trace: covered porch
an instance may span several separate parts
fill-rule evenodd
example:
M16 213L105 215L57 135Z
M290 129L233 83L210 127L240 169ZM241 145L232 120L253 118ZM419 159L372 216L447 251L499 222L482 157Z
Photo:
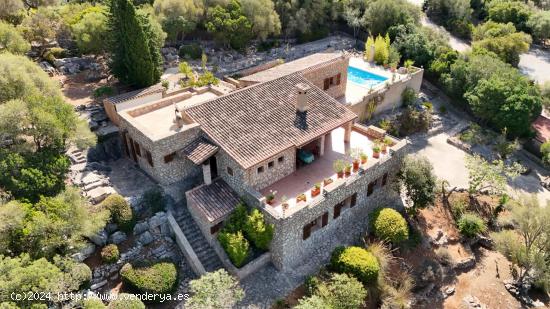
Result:
M315 184L320 184L322 193L325 186L324 180L329 178L334 182L339 181L333 166L336 160L342 160L347 163L351 164L352 160L350 153L352 149L360 151L368 156L367 163L360 166L363 168L367 168L372 165L390 155L389 150L385 153L380 153L380 159L373 158L373 150L376 140L384 136L383 130L373 133L379 133L382 135L368 134L367 130L361 130L366 127L353 125L349 129L349 135L347 139L346 128L342 127L337 128L315 141L305 146L308 147L314 147L318 146L319 155L315 155L315 159L310 164L298 163L301 159L297 158L297 167L294 172L260 191L263 196L267 196L274 191L275 197L271 204L265 207L270 207L278 213L283 214L283 206L284 198L286 198L287 209L285 213L293 212L313 200L322 197L322 194L313 197L311 190ZM296 198L302 194L305 195L306 202L300 201L298 203ZM393 140L394 144L398 141Z

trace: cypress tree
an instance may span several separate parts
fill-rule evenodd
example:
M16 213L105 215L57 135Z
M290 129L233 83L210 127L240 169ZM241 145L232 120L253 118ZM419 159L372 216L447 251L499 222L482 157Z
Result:
M110 48L112 55L110 66L113 73L121 82L133 85L139 87L146 87L158 82L160 78L161 72L160 68L162 59L159 50L155 43L155 39L148 20L146 16L138 14L131 0L112 0L110 4L110 15L109 22L111 33L111 37Z

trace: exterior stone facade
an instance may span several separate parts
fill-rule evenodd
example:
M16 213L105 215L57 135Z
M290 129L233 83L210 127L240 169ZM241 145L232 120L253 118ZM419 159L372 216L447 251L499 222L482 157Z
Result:
M302 75L316 86L319 88L324 90L330 95L336 99L345 95L347 83L347 71L349 64L349 58L345 57L337 61L332 62L328 64L316 67L305 71ZM331 85L329 81L329 88L325 90L325 84L325 79L332 79L333 83ZM340 76L338 84L338 75Z
M401 141L393 152L392 156L385 161L364 170L363 174L356 174L347 179L345 183L326 191L322 196L310 202L310 205L288 217L284 218L277 217L267 210L269 206L261 208L266 215L266 219L275 226L274 237L270 248L273 262L278 269L290 269L299 264L310 255L323 255L328 257L335 247L356 242L364 236L368 226L368 216L375 209L379 207L396 207L399 196L392 188L391 183L405 155L407 146L405 141ZM327 221L325 226L320 227L323 223L319 221L319 227L304 241L304 226L316 220L321 220L325 213ZM346 204L339 217L334 218L334 207L344 200ZM350 197L357 193L355 206L349 207ZM378 181L369 197L368 188L374 180ZM382 186L382 180L387 172L386 183Z
M132 147L136 147L135 143L139 144L139 154L136 152L136 162L147 174L160 183L164 185L169 184L188 178L198 177L201 172L201 168L179 153L178 152L201 134L200 127L196 125L188 129L158 140L153 141L132 125L122 117L120 117L120 126L122 134L123 144L123 148L125 141L128 148L130 159L133 159L132 151ZM172 162L165 162L165 156L173 155ZM150 153L151 163L149 162L147 153ZM134 145L130 142L133 141Z
M292 147L270 158L251 168L246 171L247 178L246 179L246 184L258 190L270 185L294 172L296 168L296 148ZM257 171L262 168L262 172Z

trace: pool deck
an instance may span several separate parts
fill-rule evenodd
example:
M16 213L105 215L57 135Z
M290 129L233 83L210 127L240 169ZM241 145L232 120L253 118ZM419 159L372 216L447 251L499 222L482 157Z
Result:
M383 82L372 88L372 92L378 90L384 87L386 82L392 83L392 78L394 74L395 74L395 78L394 82L398 81L406 77L406 74L392 73L389 69L386 69L382 66L375 65L371 63L365 61L361 58L357 57L350 58L349 66L357 68L377 75L382 76L387 78L387 80ZM359 85L348 80L346 88L346 95L338 100L347 105L352 105L361 102L365 96L369 94L370 89L366 87Z

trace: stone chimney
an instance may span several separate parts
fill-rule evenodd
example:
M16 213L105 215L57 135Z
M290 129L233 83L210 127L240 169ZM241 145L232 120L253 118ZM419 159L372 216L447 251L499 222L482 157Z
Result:
M308 110L309 108L308 95L309 97L310 86L307 84L303 83L299 83L295 85L296 95L296 110L300 112L304 112Z
M180 128L184 125L184 121L182 115L182 113L176 103L174 103L175 113L175 121L174 121L177 127Z

